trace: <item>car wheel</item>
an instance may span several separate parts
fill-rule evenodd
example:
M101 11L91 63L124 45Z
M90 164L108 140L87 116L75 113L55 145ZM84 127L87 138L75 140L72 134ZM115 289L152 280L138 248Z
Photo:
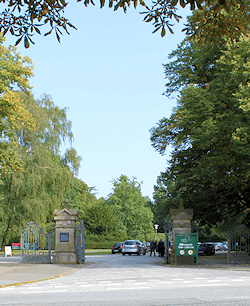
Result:
M131 256L131 253L129 253L129 256Z
M143 255L146 255L146 252L144 252Z
M123 256L125 256L125 253L122 253Z
M116 254L115 253L112 249L112 254Z

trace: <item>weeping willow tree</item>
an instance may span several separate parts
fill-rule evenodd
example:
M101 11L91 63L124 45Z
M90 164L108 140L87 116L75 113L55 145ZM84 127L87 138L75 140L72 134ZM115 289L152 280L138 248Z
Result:
M26 110L32 115L36 128L30 130L24 126L18 129L12 130L18 142L17 149L23 165L22 170L14 170L10 173L1 173L2 177L0 209L0 240L3 249L7 242L16 241L20 240L20 232L29 221L33 221L40 224L45 228L49 226L52 222L54 209L62 203L65 194L70 190L75 174L79 168L80 164L80 158L77 154L74 148L71 147L73 136L71 129L71 122L67 120L66 109L61 109L55 106L53 102L49 96L44 95L41 100L35 100L32 95L20 94L22 100ZM61 143L68 141L70 148L62 155L60 151Z

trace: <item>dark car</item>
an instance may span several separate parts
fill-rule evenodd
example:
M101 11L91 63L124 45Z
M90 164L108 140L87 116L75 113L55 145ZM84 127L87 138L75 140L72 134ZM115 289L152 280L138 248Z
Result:
M122 249L122 246L124 242L119 242L117 243L116 243L112 246L111 251L112 249L112 254L119 253L121 253Z
M215 253L215 249L213 244L209 244L201 243L198 247L198 255L214 255Z

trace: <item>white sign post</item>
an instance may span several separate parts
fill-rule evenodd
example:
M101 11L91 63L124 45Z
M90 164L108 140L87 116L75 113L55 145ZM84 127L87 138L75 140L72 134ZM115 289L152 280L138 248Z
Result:
M12 257L12 250L11 246L5 246L5 257L9 256Z

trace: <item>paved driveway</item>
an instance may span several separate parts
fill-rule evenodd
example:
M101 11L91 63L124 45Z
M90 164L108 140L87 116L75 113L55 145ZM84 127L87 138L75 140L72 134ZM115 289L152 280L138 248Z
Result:
M0 305L86 305L90 306L99 305L117 305L121 306L128 305L201 305L250 305L250 272L246 271L235 271L212 269L204 269L161 266L162 259L157 257L142 256L124 256L117 254L115 255L91 256L87 256L87 263L81 268L62 277L19 286L13 286L0 289Z

